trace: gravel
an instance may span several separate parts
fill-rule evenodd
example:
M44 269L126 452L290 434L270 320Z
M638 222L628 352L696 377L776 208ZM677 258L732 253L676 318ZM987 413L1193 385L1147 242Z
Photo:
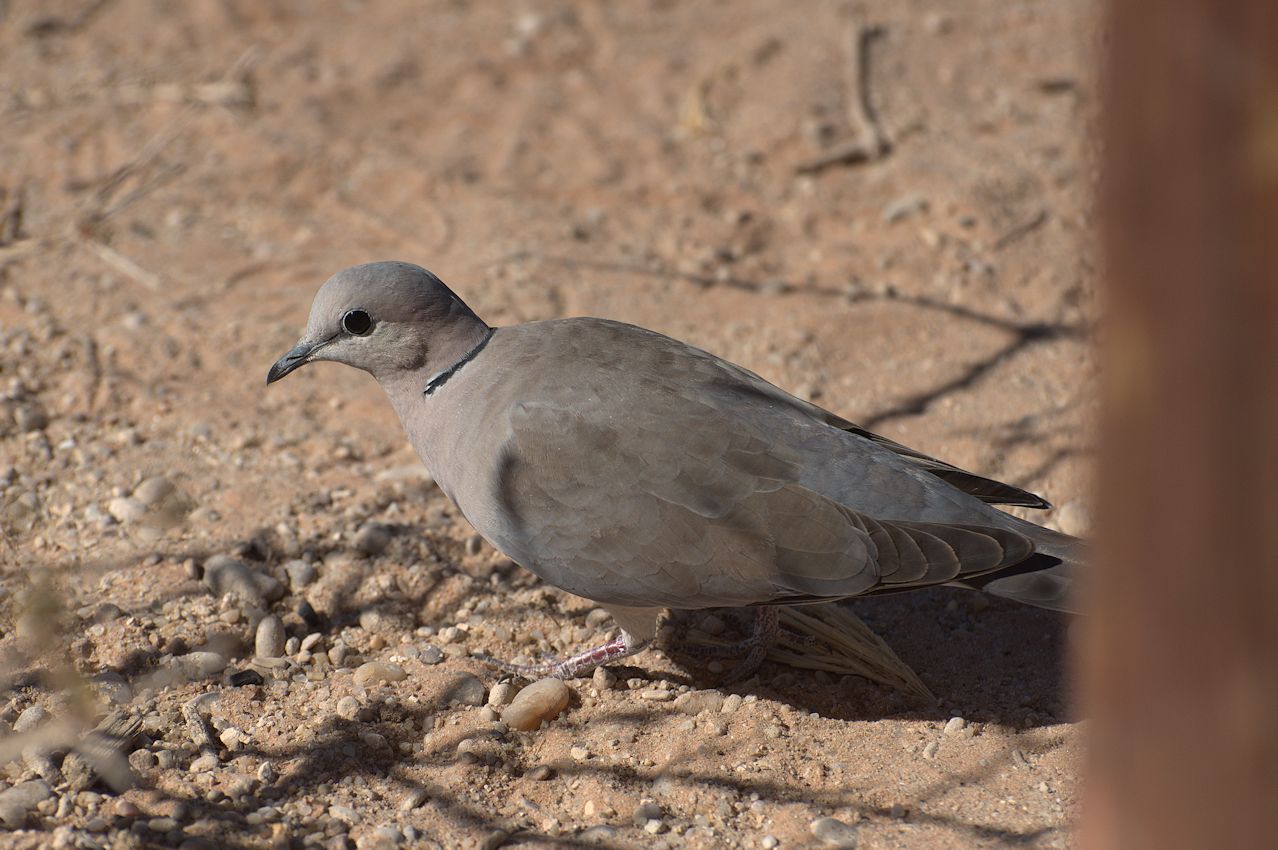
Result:
M856 827L832 817L824 817L812 821L809 828L813 836L825 846L845 850L853 850L858 846L859 838L859 833Z

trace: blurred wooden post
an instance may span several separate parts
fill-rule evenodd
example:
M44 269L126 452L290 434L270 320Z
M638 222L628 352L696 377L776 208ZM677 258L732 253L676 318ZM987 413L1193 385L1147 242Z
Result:
M1083 846L1100 850L1278 847L1278 0L1111 0L1103 209L1109 286L1103 335L1105 412L1098 558L1092 578L1081 678L1087 712L1093 719L1083 829Z

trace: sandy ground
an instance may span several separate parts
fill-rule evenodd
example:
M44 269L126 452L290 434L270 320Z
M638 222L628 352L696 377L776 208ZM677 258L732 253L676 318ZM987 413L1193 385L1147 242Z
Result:
M1068 847L1076 814L1082 731L1068 704L1066 618L947 588L852 604L940 697L936 705L870 684L771 666L736 687L676 652L648 651L602 678L575 681L569 709L538 732L505 731L486 703L498 678L468 655L533 656L583 646L606 628L587 603L546 587L479 541L421 470L381 392L367 376L332 365L313 366L264 391L265 370L300 334L314 289L337 268L392 257L431 267L493 325L566 315L598 315L645 325L707 348L853 420L950 461L1040 492L1059 506L1044 521L1077 533L1086 529L1094 364L1087 338L1097 315L1089 230L1096 21L1090 2L536 2L297 2L0 1L0 579L4 725L0 845L24 847L824 847L809 825L834 816L850 847ZM135 785L119 794L88 769L81 733L113 709L142 723L126 747ZM256 626L267 613L280 617L292 661L249 674ZM211 591L221 554L273 578L225 596ZM367 660L399 665L406 679L357 683L352 672ZM858 139L866 161L821 162Z

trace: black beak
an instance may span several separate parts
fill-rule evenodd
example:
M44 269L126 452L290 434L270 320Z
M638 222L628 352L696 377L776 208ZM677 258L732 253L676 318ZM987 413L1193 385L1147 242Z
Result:
M305 363L317 346L313 343L303 341L298 343L274 364L269 370L266 381L268 385L284 377Z

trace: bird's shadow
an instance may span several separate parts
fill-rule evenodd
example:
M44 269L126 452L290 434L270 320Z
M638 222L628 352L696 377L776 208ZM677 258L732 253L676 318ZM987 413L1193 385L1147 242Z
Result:
M843 720L874 720L888 718L942 720L958 714L969 720L1023 729L1054 725L1071 719L1067 650L1070 617L959 589L933 588L905 594L858 600L843 603L890 646L904 663L913 669L937 698L935 702L853 676L837 677L765 662L757 674L738 684L721 685L722 676L710 672L703 661L680 649L678 641L669 641L661 648L683 671L672 678L697 688L714 688L781 701L803 711ZM697 619L699 611L675 615L675 621Z

